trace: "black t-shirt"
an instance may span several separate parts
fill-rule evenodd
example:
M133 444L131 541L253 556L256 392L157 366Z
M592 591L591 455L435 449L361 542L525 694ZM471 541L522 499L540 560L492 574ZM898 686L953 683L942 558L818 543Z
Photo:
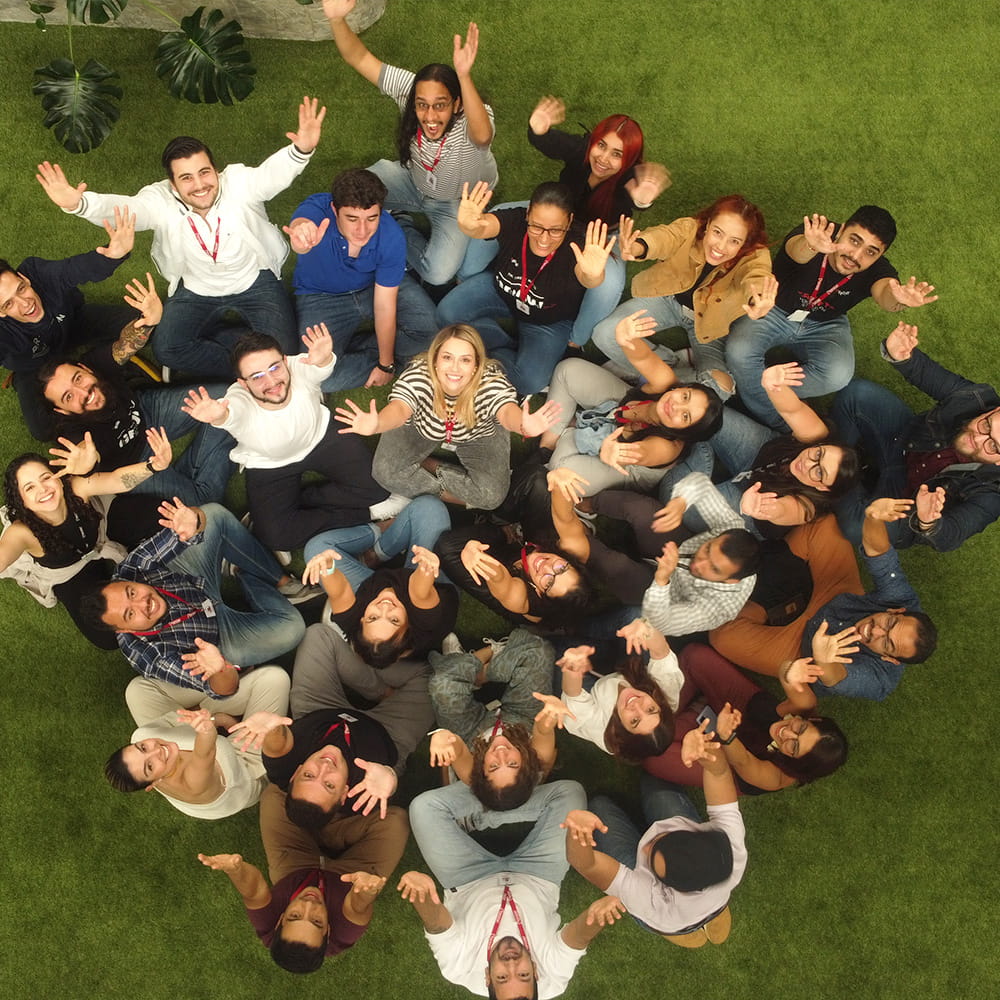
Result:
M454 629L458 610L458 592L453 586L446 584L435 584L440 603L434 608L422 609L413 605L410 599L408 585L412 570L404 568L393 569L378 569L357 588L354 604L347 610L333 615L333 620L342 628L349 639L353 639L360 631L362 617L368 605L385 588L391 589L406 609L409 621L409 644L413 656L419 658L425 656L430 650L439 648L444 637Z
M794 261L787 253L784 246L790 238L804 233L804 225L799 225L785 236L773 263L773 273L779 284L776 305L787 313L810 308L809 301L814 294L819 297L845 278L828 265L820 287L815 288L826 256L817 254L805 264ZM898 272L883 255L863 272L851 274L846 282L810 311L810 319L828 319L845 313L859 302L871 295L872 285L883 278L898 278Z
M570 243L575 242L582 247L584 230L574 224L546 265L544 257L538 257L525 245L526 227L526 209L512 208L494 212L500 222L499 249L493 264L495 286L515 318L522 321L547 325L558 321L576 318L585 290L574 274L576 262ZM526 270L525 297L520 299L521 285ZM522 300L528 311L518 307Z
M398 759L398 752L388 733L382 725L362 712L349 708L331 708L314 711L294 721L291 727L294 744L288 754L280 757L261 756L269 781L286 791L296 769L312 754L328 745L334 746L341 750L348 765L350 787L362 781L366 773L354 763L355 758L394 767Z

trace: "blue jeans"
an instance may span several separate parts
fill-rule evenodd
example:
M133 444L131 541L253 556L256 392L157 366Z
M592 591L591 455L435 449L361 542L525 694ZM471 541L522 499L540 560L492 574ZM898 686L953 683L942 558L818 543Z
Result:
M429 242L413 225L401 222L407 242L407 266L430 285L442 285L453 278L462 264L470 239L462 233L457 224L458 201L438 200L424 196L415 186L408 170L396 161L380 160L368 168L382 180L388 191L384 206L389 211L416 211L426 215L432 229Z
M687 335L694 363L694 380L713 388L724 401L732 394L718 384L709 372L717 370L730 375L726 362L725 337L705 344L699 343L694 335L694 319L685 314L682 307L673 296L656 296L629 299L622 303L593 329L593 342L612 362L627 370L635 371L615 339L615 328L620 320L642 309L657 322L657 330L681 328ZM679 374L679 378L687 380L686 376Z
M531 323L513 319L518 331L517 339L513 338L502 329L497 320L503 318L512 319L506 300L495 289L493 272L483 272L463 282L445 296L438 306L438 322L441 327L461 322L473 325L481 335L489 356L501 362L509 379L520 394L537 393L547 384L569 341L572 331L572 321L568 319L548 324Z
M779 435L779 431L762 425L739 411L728 406L723 408L723 420L720 429L710 440L710 446L731 475L736 475L752 468L759 451L766 443Z
M373 331L357 332L361 325L374 319L374 286L359 291L336 294L313 293L297 295L295 304L300 332L304 334L306 328L325 322L333 339L337 359L333 372L321 385L324 393L364 386L379 359L377 339ZM427 348L437 331L435 305L427 294L413 278L405 275L398 289L396 307L396 334L394 357L402 365Z
M586 807L586 794L579 782L562 780L539 785L524 806L499 813L485 809L465 784L460 782L422 793L411 803L409 812L412 831L427 865L446 889L462 886L504 872L528 874L559 885L568 869L565 847L565 834L560 826L569 811ZM471 838L466 830L480 830L522 822L534 822L533 830L512 853L504 857L493 855Z
M450 527L450 517L446 506L436 497L424 495L413 499L383 532L371 522L355 526L329 529L314 536L304 545L304 556L307 561L328 548L336 550L342 557L335 565L346 577L355 591L374 571L355 558L371 547L383 562L403 552L408 552L406 566L413 567L412 546L417 544L432 551L440 535Z
M172 571L205 578L207 592L215 602L220 632L220 643L232 661L242 666L269 662L296 647L305 635L305 625L300 614L275 587L284 572L275 559L227 509L215 503L204 505L206 524L203 541L186 549L169 564ZM224 558L240 569L237 577L251 611L235 611L223 603L221 593L221 563Z
M874 497L906 497L906 465L904 451L904 436L915 415L892 391L865 379L853 379L836 397L830 413L845 444L862 447L870 463L874 463L879 471ZM858 484L836 504L836 515L842 533L854 545L860 544L865 510L871 498L863 486ZM885 524L894 549L905 548L913 543L914 535L907 518Z
M726 356L729 367L735 378L742 400L756 418L771 427L787 430L786 425L772 405L761 385L761 377L766 366L766 353L774 347L787 346L802 365L805 375L804 383L793 391L801 398L810 398L838 391L850 382L855 366L853 337L847 315L841 315L822 320L808 318L799 323L790 322L784 310L774 306L760 321L742 317L734 322L726 342Z
M222 429L198 422L180 409L188 391L187 387L161 387L141 390L137 394L139 408L148 427L163 427L168 437L173 441L194 431L194 437L182 455L166 469L157 473L132 489L133 493L168 498L178 497L189 506L222 501L228 481L235 468L228 455L236 443L230 434ZM213 398L224 397L227 387L223 384L210 384L205 387Z
M154 354L161 364L189 373L216 378L230 378L233 373L231 351L237 341L248 329L223 326L226 312L236 312L251 330L270 334L280 343L283 354L298 354L294 311L287 292L281 281L268 270L262 270L252 285L242 293L219 296L203 296L187 290L182 282L164 304L162 319L152 337Z

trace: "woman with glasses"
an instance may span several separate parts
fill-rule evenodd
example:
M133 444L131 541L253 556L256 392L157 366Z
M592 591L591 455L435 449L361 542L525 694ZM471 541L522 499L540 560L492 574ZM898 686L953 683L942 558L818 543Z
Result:
M680 655L680 665L686 680L679 696L681 709L676 717L673 743L662 755L643 759L644 770L661 779L684 785L701 786L701 766L685 767L680 758L684 736L699 725L699 706L704 703L718 718L709 722L706 731L715 733L743 794L758 794L780 790L796 784L805 784L834 772L847 760L847 739L834 720L815 714L817 699L809 684L820 675L811 656L784 663L779 675L784 695L782 702L749 680L736 666L706 645L694 644L686 646ZM688 707L698 697L698 707Z
M485 213L492 192L486 183L464 188L457 221L464 234L480 240L498 239L499 250L491 268L462 282L438 304L438 322L443 326L461 322L472 324L479 332L491 357L501 361L511 382L520 394L538 393L548 382L555 366L565 351L586 289L600 285L614 241L603 222L588 222L584 240L582 227L573 228L573 194L565 185L547 181L536 188L527 208L513 207ZM510 319L514 333L508 335L497 320Z
M415 211L427 215L431 230L429 241L406 218L402 219L408 247L408 264L429 285L443 285L452 279L462 263L469 241L455 221L463 185L482 182L493 188L498 180L497 166L490 147L494 134L493 111L481 98L470 74L478 52L478 25L470 22L464 43L459 35L454 36L454 67L430 63L415 73L382 62L372 54L344 20L355 6L355 0L324 0L324 7L338 51L345 62L399 105L401 116L397 135L398 161L381 160L369 167L389 189L384 208L391 211Z
M792 390L803 381L803 370L797 362L766 367L760 382L770 401L792 432L784 435L757 422L729 406L725 408L721 428L710 440L712 450L734 478L716 486L732 507L742 513L748 529L761 538L780 538L796 525L806 523L833 510L834 501L846 494L858 481L860 468L856 451L833 438L825 421Z
M394 383L387 405L379 412L373 399L367 412L348 399L335 416L349 430L361 435L381 434L372 465L375 480L396 495L411 497L426 494L439 497L446 503L492 511L504 500L510 481L510 435L515 432L527 438L535 437L551 425L559 411L558 403L547 403L531 414L527 401L519 407L516 393L499 364L489 359L479 333L468 324L454 324L441 330L426 353L415 359ZM436 451L445 451L454 461L432 455Z

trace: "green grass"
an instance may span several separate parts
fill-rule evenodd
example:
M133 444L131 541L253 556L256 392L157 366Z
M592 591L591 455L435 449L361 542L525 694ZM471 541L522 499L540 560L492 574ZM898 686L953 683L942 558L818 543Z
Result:
M643 122L648 156L669 166L675 184L645 216L647 225L688 214L727 191L740 190L763 207L774 239L809 211L840 219L864 201L885 204L899 220L900 236L890 255L902 273L935 282L942 300L919 315L922 344L941 362L977 380L1000 383L994 296L1000 237L995 222L998 100L995 82L996 4L972 0L932 2L685 0L621 3L503 0L486 3L393 0L386 16L365 38L374 52L409 68L451 57L451 34L475 16L483 32L476 80L496 107L502 199L522 197L552 169L524 140L525 123L537 97L552 92L566 99L573 124L623 110ZM941 649L929 665L912 667L899 690L883 705L834 700L828 706L850 736L852 757L841 773L813 787L744 802L751 864L734 898L734 930L725 947L686 953L625 923L596 939L565 996L572 998L675 995L750 998L773 991L819 998L987 997L996 985L996 754L990 716L1000 530L995 528L950 554L908 550L903 563L942 630ZM121 657L87 648L61 610L46 611L9 583L0 584L4 738L2 784L4 894L0 991L7 997L241 998L294 992L298 996L457 998L467 993L442 981L410 909L388 890L364 941L316 975L293 981L275 967L254 937L225 878L200 867L195 853L237 850L263 861L253 812L209 825L185 818L152 795L115 796L102 781L101 763L131 732L121 693L131 674ZM94 56L120 70L125 90L121 123L101 150L71 158L40 125L41 111L30 94L33 68L65 52L64 32L5 24L0 89L9 140L0 148L0 256L60 256L94 247L99 230L58 214L32 179L34 164L48 157L97 190L133 191L158 175L159 150L174 133L193 133L210 141L220 162L257 161L283 143L302 93L318 94L329 107L323 144L302 178L272 204L272 218L282 223L303 196L326 187L334 171L391 155L395 108L339 62L330 43L250 42L259 70L257 93L237 108L195 107L170 101L150 68L156 34L82 29L73 36L78 60ZM894 324L869 302L852 311L860 373L884 381L917 406L923 402L878 361L877 342ZM580 743L564 740L560 776L585 776L592 790L631 790L636 775ZM20 422L13 391L0 393L0 457L7 458L32 445ZM563 884L563 913L571 917L597 894L573 874ZM403 785L407 794L433 782L425 762L415 762ZM146 270L149 235L143 235L126 275ZM119 293L113 280L91 295L107 301ZM403 864L420 864L412 846Z

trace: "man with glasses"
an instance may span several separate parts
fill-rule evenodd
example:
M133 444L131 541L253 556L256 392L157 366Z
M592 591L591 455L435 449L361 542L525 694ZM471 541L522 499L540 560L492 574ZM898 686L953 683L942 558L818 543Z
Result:
M911 516L888 525L893 547L904 548L916 543L928 545L939 551L952 551L1000 517L1000 396L992 386L971 381L948 370L917 349L919 328L901 322L882 344L882 355L908 382L936 401L934 406L918 416L892 392L873 382L855 378L838 396L830 413L847 444L859 444L879 474L871 494L859 486L838 504L837 515L845 536L856 543L860 535L862 514L870 496L913 497L915 502Z
M370 451L356 434L338 432L319 389L335 365L331 337L324 323L307 329L303 341L308 353L286 358L275 338L257 332L243 336L233 350L233 365L238 378L221 399L214 399L203 386L190 391L182 408L191 417L229 432L238 442L230 457L246 469L246 485L250 519L257 537L273 550L285 551L302 547L308 539L326 529L355 525L389 517L399 512L407 501L391 495L372 478ZM324 481L303 483L303 476L309 472L322 474Z

